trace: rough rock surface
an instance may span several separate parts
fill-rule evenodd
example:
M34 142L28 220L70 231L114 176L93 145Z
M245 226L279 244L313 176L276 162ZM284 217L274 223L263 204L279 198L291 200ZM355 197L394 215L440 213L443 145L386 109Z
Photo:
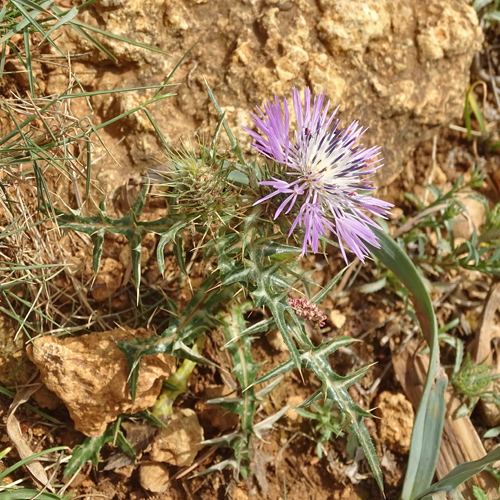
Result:
M427 0L421 3L410 0L295 0L214 0L209 2L204 0L134 0L129 1L103 0L92 4L83 15L83 21L171 52L169 57L110 39L100 39L117 56L119 63L115 66L85 40L72 33L57 41L66 50L80 54L71 67L87 91L159 84L189 48L199 41L171 81L183 84L170 90L179 94L155 104L150 110L167 140L172 144L180 138L210 137L218 120L206 94L205 77L226 113L226 117L247 150L251 140L240 127L251 124L249 111L274 94L290 96L292 86L309 85L315 93L325 89L332 102L341 106L341 117L346 121L357 119L371 128L364 137L365 144L382 145L386 166L378 175L378 185L388 184L401 170L406 159L418 143L426 139L435 129L461 116L471 60L482 39L475 11L463 0ZM95 158L105 156L96 164L97 176L105 190L121 185L128 175L138 177L141 171L164 160L160 145L145 114L139 111L100 133L112 150L113 158L96 142ZM95 121L109 119L146 101L153 91L139 91L94 97ZM47 92L65 89L68 83L67 71L56 65L46 65L44 69ZM115 158L123 167L116 167Z
M121 286L123 277L123 265L118 261L111 258L102 259L99 271L94 281L91 292L93 298L98 302L102 302L109 299L119 288Z
M390 450L399 453L408 453L410 446L414 417L414 411L411 404L402 393L394 394L384 390L377 398L377 407L375 411L375 415L380 418L376 420L380 439Z
M459 239L468 240L472 237L474 230L480 235L480 230L486 221L486 209L483 203L476 199L464 194L457 199L463 204L465 211L454 219L456 219L452 224L455 240ZM455 243L457 245L461 242Z
M156 436L150 451L150 457L153 461L167 463L179 467L188 466L192 464L198 452L203 447L199 444L204 440L204 434L203 429L200 425L196 413L190 409L183 409L173 414L166 428L161 430Z
M36 339L28 348L28 355L40 371L42 380L48 389L56 393L66 405L75 424L75 428L87 436L96 437L102 435L108 423L114 421L120 413L135 413L153 405L159 394L163 380L175 371L175 360L170 356L163 354L142 357L136 400L133 405L127 385L128 371L124 354L116 347L116 342L137 337L148 337L152 335L146 329L131 330L115 329L104 332L96 332L78 337L60 338L49 336Z
M148 491L155 493L163 493L170 487L169 469L165 464L159 463L145 463L140 465L139 474L139 478L141 486Z

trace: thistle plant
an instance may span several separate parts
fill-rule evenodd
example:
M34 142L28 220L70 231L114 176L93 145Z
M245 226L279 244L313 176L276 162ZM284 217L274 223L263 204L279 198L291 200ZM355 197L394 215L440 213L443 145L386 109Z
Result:
M471 412L479 399L481 398L495 402L495 404L500 405L500 399L496 393L490 389L492 382L500 377L500 375L492 373L492 367L487 364L485 359L480 363L472 363L470 353L467 354L458 372L453 375L452 382L453 386L459 395L464 396L468 400L457 410L456 419Z
M311 411L301 408L297 408L296 411L299 415L310 420L318 436L317 439L316 450L318 458L322 458L325 445L330 442L333 436L342 436L344 427L350 422L345 422L346 418L342 413L335 408L332 400L326 399L323 405L316 403L312 403L311 407Z
M239 386L238 393L211 401L240 416L240 428L206 443L233 448L234 458L215 465L211 470L234 466L246 477L250 474L251 448L254 437L261 438L288 409L282 408L268 418L256 422L257 408L286 373L294 369L312 370L323 386L303 402L304 408L323 398L323 408L331 408L347 430L356 436L365 453L379 487L383 488L381 473L374 447L363 420L372 416L353 401L347 389L365 375L369 365L343 377L335 373L327 358L336 351L356 341L349 337L326 339L316 346L306 334L303 321L310 321L321 329L326 319L319 306L339 277L335 278L314 297L308 295L310 283L300 265L300 255L319 250L321 240L328 242L328 230L335 235L345 261L348 257L344 245L365 262L371 248L381 247L373 230L379 226L365 214L384 216L392 205L371 196L373 188L370 178L381 165L378 147L364 149L358 141L365 130L356 122L343 129L333 113L328 119L328 103L324 106L324 93L316 98L312 106L310 91L306 88L302 105L298 91L292 89L297 128L292 135L286 103L283 116L278 100L264 107L269 116L253 117L266 138L250 130L256 149L274 162L261 167L257 161L247 162L238 146L210 89L209 93L221 118L210 147L201 144L199 152L189 147L178 153L167 149L169 160L162 171L153 173L158 193L166 198L166 215L157 221L142 222L140 218L149 188L147 182L129 213L120 219L109 218L102 203L97 216L84 217L77 213L56 212L63 228L86 232L94 241L94 269L98 270L103 240L107 231L120 233L129 240L134 264L134 283L140 296L140 249L142 235L149 231L158 234L157 256L159 269L163 272L165 251L175 253L181 273L187 274L186 260L187 248L207 263L207 272L204 281L183 310L177 310L175 304L168 304L172 312L169 326L157 337L120 342L130 368L129 388L135 398L141 356L165 352L198 363L211 363L192 347L202 335L215 328L222 330L226 344L219 347L227 350L233 362L231 369ZM252 343L257 335L272 328L278 328L290 353L290 359L266 373L260 373L261 366L252 360ZM224 126L238 161L232 160L230 154L217 151L216 139ZM275 201L279 203L272 221L264 207ZM249 321L248 315L253 312L265 317L259 321Z
M48 1L9 1L1 10L0 43L3 47L0 69L2 75L7 47L14 51L27 71L33 103L24 102L20 109L29 116L20 120L16 113L17 99L2 101L15 127L0 140L0 166L8 169L31 162L44 224L55 219L62 230L83 232L93 239L93 271L98 272L108 232L123 235L131 248L132 284L140 307L159 289L162 302L149 303L134 318L140 326L155 326L159 334L118 344L129 364L129 388L133 400L136 395L141 356L166 352L179 359L179 369L166 383L156 406L133 416L153 426L165 426L164 417L175 411L175 399L187 386L195 364L208 364L233 374L236 390L228 396L209 401L239 416L240 425L233 431L205 442L232 450L231 457L208 468L205 472L232 467L244 477L251 475L252 448L289 409L285 406L261 420L258 407L291 370L314 372L322 387L304 400L297 411L314 422L318 436L318 456L333 437L345 431L362 446L379 488L384 489L377 455L364 421L372 415L354 402L348 391L371 367L366 365L342 377L334 371L328 358L357 341L350 337L326 338L316 343L306 334L305 321L320 331L327 320L321 305L340 277L342 271L314 296L310 293L312 282L300 266L300 257L317 251L333 252L332 243L347 263L349 250L364 263L373 255L390 270L392 278L406 287L430 350L429 371L416 417L402 500L416 500L433 492L453 490L465 479L500 457L496 449L478 463L464 464L456 477L446 477L428 490L434 475L445 410L443 395L447 382L439 373L438 329L430 298L417 271L403 250L428 227L449 232L450 249L441 237L442 249L431 264L440 272L452 266L499 274L499 208L490 211L482 233L459 245L454 245L450 222L462 209L452 196L466 184L474 187L475 178L437 196L435 204L425 208L426 214L398 247L370 216L385 218L392 205L373 196L372 176L382 165L379 146L364 148L360 141L366 130L356 121L343 128L334 110L330 115L324 92L313 99L310 90L292 90L293 116L285 99L283 109L277 97L253 115L257 130L245 129L253 137L255 150L268 159L247 161L210 88L208 93L220 118L211 144L171 150L146 107L172 95L163 91L186 53L161 86L74 93L73 85L55 98L42 95L32 64L30 35L37 32L61 54L50 34L67 24L113 61L117 58L90 34L94 32L156 51L162 50L107 33L77 20L78 11L90 2L63 12ZM99 140L98 130L134 112L145 112L169 156L163 170L151 174L157 194L165 198L165 213L156 220L142 220L151 186L149 178L128 213L120 218L110 217L104 200L90 217L81 206L90 199L93 136ZM50 117L60 114L62 103L77 98L157 88L155 97L109 121L94 126L88 116L79 122L63 113L69 121L57 131L50 127ZM149 233L157 235L156 258L159 271L164 274L166 257L176 257L179 285L190 278L190 264L196 260L203 263L205 273L186 304L179 304L158 285L141 282L141 250L143 237ZM71 331L55 323L38 304L37 283L51 284L47 272L54 266L30 261L11 271L23 271L0 282L3 299L12 299L67 334ZM71 157L87 172L83 197L73 176L77 206L71 209L53 205L45 173L51 166L63 170ZM102 436L88 439L74 450L64 476L73 476L88 459L98 466L101 447L112 441L134 460L136 452L121 429L123 416L110 425ZM255 339L270 329L278 329L289 352L289 359L269 371L252 357ZM467 359L452 381L457 389L470 398L487 395L489 376L486 365L472 366ZM0 200L13 216L0 238L14 249L23 247L11 239L43 221L21 228L23 206L10 199L2 178ZM220 367L205 357L202 348L206 336L215 330L221 332L231 366ZM56 498L55 494L15 489L9 498ZM34 299L22 298L10 288L33 281ZM230 151L218 151L218 137L223 128L230 140ZM60 314L75 322L72 331L89 327L84 317ZM18 52L10 38L22 32L25 51ZM18 319L23 330L34 329L27 319ZM30 457L1 473L0 481ZM39 136L35 123L41 118L45 131ZM161 307L165 312L160 321L154 312ZM73 157L72 145L78 145L78 158ZM42 269L35 281L29 272Z

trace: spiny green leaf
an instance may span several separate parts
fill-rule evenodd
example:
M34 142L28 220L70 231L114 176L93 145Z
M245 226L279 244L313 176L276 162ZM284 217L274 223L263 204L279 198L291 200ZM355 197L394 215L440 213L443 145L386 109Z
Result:
M268 318L257 323L247 328L240 333L240 337L247 336L251 336L255 334L260 332L267 331L275 325L274 318Z
M179 231L187 225L186 221L181 220L174 224L169 229L165 231L161 234L160 239L157 246L157 256L158 268L163 276L165 271L164 250L165 246L170 242L173 241Z
M299 355L301 367L308 368L309 359L312 351L314 352L316 357L326 358L326 356L333 354L336 350L342 347L346 347L357 341L350 337L344 336L342 337L338 337L311 349L304 349L300 351ZM268 381L293 369L295 365L291 358L268 372L255 381L255 384L260 384ZM336 376L343 380L345 379L337 375Z
M115 425L110 424L102 436L96 437L87 437L82 444L75 447L71 458L65 468L63 476L65 478L69 477L76 473L89 459L96 468L99 463L99 454L103 446L107 443L114 442L116 436L117 442L125 453L135 457L135 452L126 439L121 430L115 429Z
M188 274L186 267L186 258L185 253L182 236L177 233L174 240L173 252L174 250L174 255L181 271L184 275Z
M159 354L163 353L180 356L182 353L188 359L201 363L210 363L189 349L184 342L193 341L207 330L213 326L213 315L211 310L217 303L217 299L223 300L223 297L217 296L213 303L209 303L211 296L208 292L215 280L215 275L211 275L202 284L178 318L171 316L171 326L159 337L154 337L146 339L136 338L127 341L117 342L117 346L124 354L127 362L129 373L128 385L133 401L135 400L140 369L140 359L145 355ZM201 309L204 304L205 308Z
M141 278L141 266L142 244L142 235L135 233L129 240L129 245L131 249L132 272L136 291L137 295L137 303L139 303L139 290Z
M324 394L336 403L342 413L350 418L352 431L356 434L380 488L383 492L383 482L381 470L375 450L363 421L367 417L372 415L355 404L347 390L349 386L361 378L369 367L365 367L345 377L336 374L332 369L328 361L327 357L340 347L349 345L356 340L349 337L341 337L310 349L299 351L299 362L301 367L311 369L322 383ZM294 360L290 359L258 379L255 383L262 383L290 370L294 367ZM311 404L322 395L317 392L305 402Z
M304 408L308 407L314 403L316 401L320 399L325 398L324 392L322 390L318 390L297 406L297 408Z
M213 473L214 472L220 472L228 468L238 469L239 465L237 461L233 459L228 459L223 461L219 462L204 470L193 474L193 478ZM205 441L203 444L209 445L214 444L209 441Z
M356 421L352 422L349 427L355 434L362 448L366 458L374 475L377 484L382 492L384 491L383 484L383 478L377 454L371 438L366 427L363 422L363 418L360 414L356 416Z
M178 341L174 343L173 354L178 358L182 358L187 359L196 363L208 366L218 367L215 363L202 356L186 345L182 341Z
M269 301L267 304L271 312L282 337L290 353L291 359L295 367L300 369L301 365L299 354L298 350L292 338L286 321L284 315L285 310L287 309L287 305L284 304L269 296Z
M267 242L263 245L262 252L264 257L279 255L296 254L301 252L300 248L279 243L275 242ZM258 242L255 243L258 244Z
M308 354L309 363L308 366L312 369L323 384L323 388L328 397L336 403L343 414L349 416L351 420L350 428L354 431L361 445L379 487L383 492L383 479L378 458L376 454L375 449L364 423L364 418L371 417L371 414L358 406L352 399L346 388L358 377L341 377L333 372L330 365L324 356L317 356L314 350Z
M222 445L231 446L234 440L241 439L244 437L240 432L234 432L227 434L211 439L202 441L201 445L208 446L212 445L215 446L220 446Z
M131 207L131 211L133 215L137 218L141 215L144 209L147 195L150 187L150 179L148 176L146 182L136 199L133 203Z
M271 430L276 422L286 414L286 413L291 407L290 405L286 405L274 414L266 418L255 424L254 429L255 435L260 439L264 439L263 433L266 431Z
M230 303L227 313L220 314L223 326L223 330L227 344L227 348L231 355L234 363L233 372L240 385L242 392L240 402L242 404L234 406L233 411L240 415L242 431L247 435L253 432L253 419L257 404L257 400L254 390L252 386L259 368L260 364L254 362L252 358L251 349L251 337L247 336L241 336L241 332L246 329L246 323L243 314L244 309L248 309L250 305L248 304L241 306L235 303Z

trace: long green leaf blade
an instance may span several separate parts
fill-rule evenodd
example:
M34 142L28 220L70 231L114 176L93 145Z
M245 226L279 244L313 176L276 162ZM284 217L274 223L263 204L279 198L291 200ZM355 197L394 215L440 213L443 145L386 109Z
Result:
M430 356L428 373L415 419L411 442L409 461L402 493L402 500L409 500L413 498L426 488L430 484L435 470L431 471L428 465L437 463L443 426L437 421L437 417L441 412L434 413L436 418L427 419L427 414L431 409L430 396L439 368L439 351L437 322L430 297L414 265L397 243L380 229L373 229L381 246L377 248L370 246L371 253L376 257L397 276L410 292L422 332L430 347ZM431 428L435 438L432 442L428 440L429 433ZM440 404L445 405L444 398Z
M481 459L459 465L439 481L432 485L432 486L415 497L411 500L420 500L430 495L443 491L453 491L466 481L475 475L481 472L492 462L500 460L500 448L496 448L490 452Z

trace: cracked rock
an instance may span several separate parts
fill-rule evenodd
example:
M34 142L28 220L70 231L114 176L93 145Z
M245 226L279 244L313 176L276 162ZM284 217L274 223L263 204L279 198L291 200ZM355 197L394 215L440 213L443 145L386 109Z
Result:
M125 357L116 345L117 341L131 340L135 337L146 338L152 335L146 329L128 330L118 328L113 330L102 332L95 332L77 337L60 338L49 336L36 339L28 348L28 355L40 371L42 380L48 389L57 394L68 408L77 430L90 437L97 437L103 434L108 423L114 421L121 413L136 413L153 405L159 395L163 381L175 371L175 358L165 354L143 356L140 363L140 372L135 403L133 405L127 385L128 371Z
M198 452L203 447L200 443L204 440L204 434L203 429L200 425L196 413L190 409L183 409L173 414L166 428L161 430L156 436L150 452L150 458L157 462L162 462L181 467L191 465L194 461Z

